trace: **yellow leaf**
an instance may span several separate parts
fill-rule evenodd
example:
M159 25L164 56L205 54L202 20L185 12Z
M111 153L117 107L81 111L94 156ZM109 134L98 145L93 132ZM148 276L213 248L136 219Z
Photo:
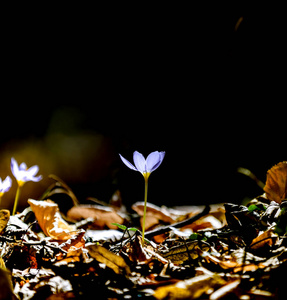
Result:
M64 221L60 214L59 209L57 204L49 200L44 201L40 201L29 199L28 201L38 221L39 225L44 233L48 236L54 239L59 240L67 240L71 238L75 233L76 235L76 230L75 226L70 225Z
M15 295L13 293L13 287L12 280L10 272L2 268L0 268L0 299L17 299Z
M104 264L111 269L114 270L115 273L120 274L124 272L128 275L131 272L129 267L121 256L117 255L105 248L101 246L97 245L89 245L91 246L87 246L90 255L99 262Z
M2 234L9 220L10 216L10 211L5 209L1 209L0 212L0 235Z
M267 175L266 186L265 184L264 190L268 199L280 203L287 197L287 161L283 161L274 166L269 170L268 170Z
M262 247L267 244L270 246L272 246L275 242L275 241L278 237L279 236L275 234L272 229L270 229L266 231L257 236L255 239L253 239L250 247L253 249L258 249Z
M193 278L181 281L175 284L170 285L157 288L153 296L157 299L161 300L162 299L196 299L200 297L213 287L218 286L225 284L224 280L218 276L210 275L201 275Z

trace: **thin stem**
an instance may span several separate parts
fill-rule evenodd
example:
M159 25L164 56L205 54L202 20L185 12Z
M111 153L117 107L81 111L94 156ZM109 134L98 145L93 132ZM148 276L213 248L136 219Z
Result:
M19 184L17 189L14 203L12 215L15 215L18 203L19 200L21 187L20 188Z
M144 212L143 216L142 235L142 244L144 244L145 227L146 215L147 198L148 186L148 176L145 176L144 178L145 182L145 186L144 201Z

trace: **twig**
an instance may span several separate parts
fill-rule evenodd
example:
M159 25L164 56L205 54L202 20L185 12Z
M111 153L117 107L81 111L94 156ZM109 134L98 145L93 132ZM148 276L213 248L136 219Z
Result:
M150 239L151 238L157 235L162 234L168 232L172 230L172 226L174 228L181 228L192 223L196 221L202 217L209 213L210 209L211 208L207 205L202 212L198 213L198 214L187 219L173 224L158 228L151 231L146 232L146 238Z

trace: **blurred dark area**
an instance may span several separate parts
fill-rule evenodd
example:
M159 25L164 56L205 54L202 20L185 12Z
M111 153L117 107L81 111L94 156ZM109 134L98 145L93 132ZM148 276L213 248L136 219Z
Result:
M150 9L146 7L122 8L110 8L89 13L88 9L72 15L60 13L47 17L39 15L36 20L27 19L16 27L12 21L6 25L6 34L2 58L2 77L0 157L2 179L11 174L9 161L12 156L20 163L24 160L28 166L38 164L45 179L38 183L29 182L24 186L20 206L27 206L27 197L38 198L52 181L47 176L53 172L69 185L81 202L85 202L87 197L94 197L108 202L115 190L120 189L124 204L129 207L132 203L143 200L144 182L141 174L128 169L119 159L118 152L132 162L132 153L136 150L147 156L152 150L166 151L166 156L161 166L150 176L148 200L154 204L171 206L226 202L240 203L245 198L252 198L263 193L253 180L237 172L237 168L242 167L249 169L264 183L267 170L277 163L287 159L286 148L287 137L286 122L286 54L283 50L286 34L285 18L281 14L282 9L261 4L254 8L234 4L229 6L196 8L190 7L162 7L158 9ZM11 208L16 190L12 189L3 196L1 206Z

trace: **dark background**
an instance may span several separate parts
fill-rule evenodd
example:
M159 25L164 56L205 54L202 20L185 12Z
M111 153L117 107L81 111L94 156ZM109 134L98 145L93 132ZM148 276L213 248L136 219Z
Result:
M52 172L68 183L82 202L89 196L108 201L115 190L120 189L125 204L129 206L136 201L143 200L143 181L140 174L125 167L119 158L118 152L132 162L132 152L137 150L146 156L154 150L166 151L166 156L160 168L149 179L149 201L155 204L171 206L224 202L241 202L245 197L252 198L263 192L251 179L237 173L238 166L248 168L264 182L267 170L277 163L286 159L286 88L285 17L281 15L282 7L259 6L253 7L233 4L228 6L184 7L165 6L157 7L137 6L133 7L81 8L78 12L65 10L44 14L44 11L15 24L11 19L5 26L4 52L2 56L1 163L1 179L11 173L9 169L10 156L14 156L19 162L25 161L28 165L38 164L45 179L40 183L27 183L23 190L21 205L25 208L27 197L38 198L50 182L46 177ZM12 188L3 198L1 206L12 208L14 193Z

